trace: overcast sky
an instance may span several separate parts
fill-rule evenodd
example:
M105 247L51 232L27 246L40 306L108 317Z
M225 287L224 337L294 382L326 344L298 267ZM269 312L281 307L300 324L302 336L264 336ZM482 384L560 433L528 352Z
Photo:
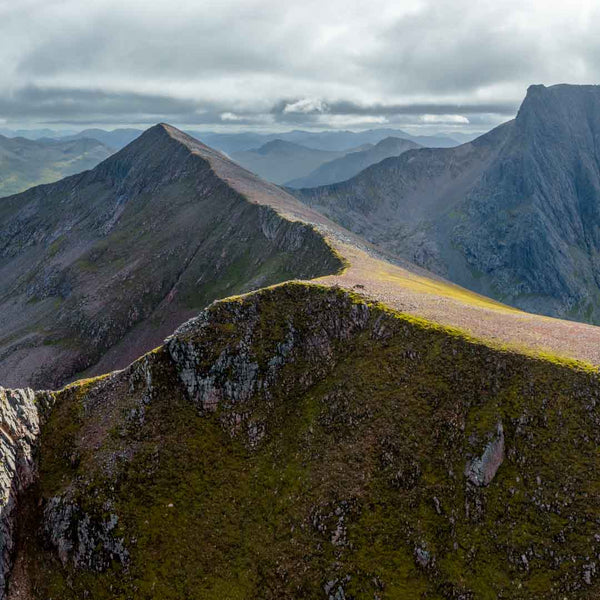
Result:
M278 130L302 127L339 127L355 129L377 126L446 131L456 128L481 131L513 117L529 83L597 83L600 78L600 3L596 0L364 0L304 0L297 2L281 0L0 0L0 127L64 127L146 125L160 121L202 129L253 129Z

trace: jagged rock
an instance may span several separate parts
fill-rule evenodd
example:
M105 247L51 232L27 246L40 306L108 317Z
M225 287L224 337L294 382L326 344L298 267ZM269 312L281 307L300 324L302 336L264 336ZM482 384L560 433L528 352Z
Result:
M35 392L30 389L10 390L0 387L0 600L4 597L8 577L14 559L16 520L19 497L36 478L37 470L34 454L40 429L40 425L52 404L53 398L51 394L44 392Z
M415 550L416 560L419 565L424 568L428 566L431 560L431 556L430 552L425 549L426 548L418 547Z
M472 484L481 487L489 485L504 460L505 454L503 425L499 421L495 433L486 446L482 455L467 462L465 469L465 475Z
M51 498L44 509L44 531L50 543L54 546L63 565L71 562L75 567L100 572L104 571L115 561L126 564L130 555L125 547L123 539L114 534L118 524L118 516L110 511L111 505L106 506L108 517L99 518L88 514L81 509L78 504L67 496L57 496Z

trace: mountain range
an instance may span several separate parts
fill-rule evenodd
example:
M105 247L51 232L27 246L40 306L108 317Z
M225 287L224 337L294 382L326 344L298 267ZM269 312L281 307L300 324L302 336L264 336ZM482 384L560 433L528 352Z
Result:
M537 86L530 87L516 118L473 141L452 149L415 149L372 166L347 182L297 192L301 199L337 222L398 254L465 287L526 310L596 323L600 322L600 281L598 277L600 168L597 158L600 136L600 86Z
M347 152L365 144L375 144L388 137L397 137L409 140L427 147L452 147L461 143L448 135L411 135L403 130L387 128L380 128L362 131L332 130L318 132L297 130L281 133L263 134L247 133L247 132L236 134L190 131L190 134L200 136L209 145L229 154L258 147L270 141L277 139L306 146L317 150Z
M516 119L459 148L417 148L370 166L347 182L298 192L298 197L254 175L224 155L167 124L156 125L92 170L0 200L0 382L16 389L0 388L0 599L287 599L438 598L443 600L596 598L600 592L599 481L600 327L528 313L465 288L408 260L407 256L457 280L470 261L490 260L494 244L499 259L480 275L482 289L508 264L525 278L537 267L541 284L571 268L585 268L595 260L597 87L531 87ZM534 298L542 309L561 306L564 297L547 287Z
M9 138L0 136L0 197L20 192L30 187L45 183L49 183L93 167L112 154L113 150L97 140L83 137L75 140L58 140L42 139L34 141L23 138Z
M348 153L342 157L326 162L307 175L290 181L286 184L293 188L314 187L344 181L351 178L369 166L392 156L398 156L408 150L420 147L420 145L412 141L393 137L388 137L370 147Z
M278 184L283 184L292 179L306 175L325 163L344 156L343 152L319 150L278 139L275 139L258 148L232 153L231 157L234 161L263 178Z
M427 147L450 147L472 139L473 135L460 132L448 134L422 135L412 135L402 130L389 128L379 128L361 131L337 130L313 131L294 130L285 132L263 133L248 132L224 133L209 131L187 130L188 134L202 139L206 144L227 154L255 149L275 140L280 140L301 145L318 150L342 152L368 144L375 144L387 137L397 137L408 139ZM144 130L132 128L118 128L111 131L97 128L83 130L79 132L46 129L34 130L13 130L0 127L0 134L9 137L23 137L32 139L47 138L59 139L63 138L70 139L83 137L95 139L112 148L120 149L142 134Z

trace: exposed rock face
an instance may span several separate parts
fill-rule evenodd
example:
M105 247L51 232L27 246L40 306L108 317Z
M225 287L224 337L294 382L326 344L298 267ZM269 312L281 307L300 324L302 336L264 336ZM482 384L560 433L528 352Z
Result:
M253 176L217 152L167 125L157 125L93 170L7 198L0 203L0 383L9 386L59 387L71 376L96 364L93 374L121 368L160 343L175 328L217 298L243 292L292 278L310 278L338 271L342 264L322 238L311 226L282 218L272 207L249 200L232 186L240 178L258 199L266 194L283 211L291 203L306 209L292 197Z
M297 283L280 286L214 304L179 329L164 345L120 372L61 390L41 436L39 480L30 499L32 511L27 532L20 531L15 580L9 592L17 599L24 588L31 598L188 598L337 598L436 597L445 599L491 597L544 600L597 597L600 542L595 515L600 514L598 447L600 443L600 384L597 373L486 347L436 326L389 311L344 291Z
M4 598L8 576L13 562L15 546L15 536L19 497L36 478L37 472L34 454L40 429L40 423L52 403L52 395L41 392L35 393L30 389L20 390L8 390L0 387L0 599Z
M93 520L91 516L85 513L72 498L61 496L55 496L49 500L44 510L44 532L50 542L56 549L59 558L64 565L71 561L75 568L100 572L105 570L116 561L122 564L126 564L129 557L128 552L124 546L124 541L115 533L118 523L118 518L111 510L111 503L107 502L104 508L107 513L106 518Z
M600 166L597 159L600 136L600 86L560 86L531 86L516 119L469 143L456 148L414 150L374 165L347 182L297 193L305 201L348 228L468 288L530 311L600 323L600 289L598 257L600 249Z
M477 486L485 486L489 485L503 461L505 456L504 433L502 423L499 423L495 433L487 444L481 457L475 458L468 462L465 468L465 475L471 483Z

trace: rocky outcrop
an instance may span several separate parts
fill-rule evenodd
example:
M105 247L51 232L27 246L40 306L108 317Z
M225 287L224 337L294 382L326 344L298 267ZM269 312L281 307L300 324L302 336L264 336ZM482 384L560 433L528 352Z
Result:
M49 541L55 548L59 558L64 566L70 561L75 568L100 572L105 570L117 561L124 566L127 562L130 555L124 545L124 540L115 533L118 523L118 516L114 513L110 501L104 504L105 516L99 519L91 516L83 510L73 498L63 495L50 498L44 510L44 533Z
M467 462L465 469L465 475L472 484L480 487L489 485L505 458L505 444L503 427L501 421L497 426L496 430L487 444L482 455Z
M0 387L0 599L4 598L8 578L14 558L16 525L19 507L19 496L36 480L37 472L35 454L41 423L52 403L53 399L52 394L41 392L34 392L30 389L18 390L9 390Z
M301 314L310 331L299 332L297 328L298 315L290 316L281 327L277 341L265 339L263 329L265 315L256 303L237 302L219 303L183 325L165 342L179 377L191 401L205 413L220 410L221 418L232 432L244 429L251 446L255 446L264 434L264 423L250 418L251 408L257 397L272 401L272 390L280 386L284 371L296 364L304 365L291 382L298 394L307 389L334 365L333 345L354 336L366 326L370 316L368 303L356 304L339 298L340 315L336 316L320 310L317 305L307 306ZM203 335L205 329L213 330L215 321L222 323L225 329L235 333L235 337L220 351L211 338Z
M19 536L14 586L28 585L34 598L208 598L373 598L422 596L444 598L510 597L518 600L597 597L599 589L600 539L596 532L600 503L597 449L600 444L600 384L597 372L575 365L529 357L480 344L457 333L389 310L351 292L296 282L215 303L179 328L163 345L122 371L62 390L42 431L38 483L32 490L29 535Z

